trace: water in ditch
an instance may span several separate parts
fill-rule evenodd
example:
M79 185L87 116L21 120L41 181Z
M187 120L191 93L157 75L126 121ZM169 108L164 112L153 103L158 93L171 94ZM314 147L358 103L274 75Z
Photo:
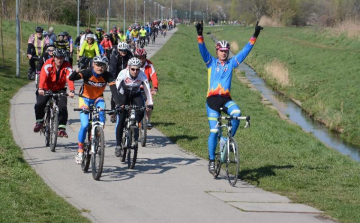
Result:
M266 82L258 76L254 70L246 64L242 63L239 67L239 71L244 71L247 78L263 95L266 99L270 101L274 106L284 114L288 116L289 119L297 124L304 130L311 133L322 142L357 161L360 161L360 146L353 145L343 140L338 134L328 130L326 127L310 118L302 109L293 102L282 95L272 90L272 88L266 84Z

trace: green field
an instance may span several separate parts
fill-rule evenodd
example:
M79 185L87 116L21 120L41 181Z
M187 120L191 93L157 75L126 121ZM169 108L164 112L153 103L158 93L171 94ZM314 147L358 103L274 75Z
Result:
M295 202L307 204L323 211L326 216L337 219L342 222L358 222L360 218L360 164L355 161L324 145L310 134L303 131L297 126L280 119L277 113L261 103L260 93L252 91L240 83L237 78L233 78L232 89L232 97L240 106L243 115L250 115L252 120L252 127L248 129L239 129L236 138L241 149L240 154L242 160L240 176L241 179L262 188L288 197ZM207 71L198 49L196 32L194 27L181 26L178 31L152 60L158 73L159 85L159 92L154 98L155 109L153 115L153 124L167 136L183 148L207 159L207 141L209 130L206 114ZM266 45L264 34L259 39L250 55L258 55L260 46ZM205 41L210 52L215 55L214 42L205 35ZM254 28L246 30L248 34L243 34L244 44L248 41Z
M287 96L301 101L303 108L313 117L326 125L330 129L339 131L344 139L352 143L360 145L360 87L359 89L360 81L359 75L360 71L359 55L360 39L350 39L343 35L338 36L334 35L328 30L316 30L312 27L302 28L283 28L265 27L265 29L260 35L259 40L246 61L271 85L276 89L282 92ZM247 41L254 31L252 27L245 28L224 26L225 27L206 28L205 32L210 32L215 35L218 39L225 39L232 43L235 41L239 46L238 50L233 51L238 52ZM279 68L279 63L284 68L288 70L288 82L284 85L281 79L272 77L270 67ZM277 70L277 76L285 73Z
M252 115L252 129L239 129L236 138L241 149L240 154L242 159L240 177L243 180L269 191L275 192L288 197L295 202L307 204L324 211L324 215L347 223L360 221L360 164L332 149L326 147L311 135L302 131L298 126L290 124L279 118L277 112L265 107L260 100L260 93L251 91L233 77L232 92L233 99L240 105L243 115ZM207 85L207 74L206 67L198 51L195 28L182 26L176 34L152 59L157 70L160 85L159 92L155 97L155 109L153 115L153 124L167 136L183 148L205 158L207 157L207 138L209 133L205 105ZM29 82L26 80L27 62L22 65L22 78L15 78L15 33L14 22L4 21L5 35L6 69L0 67L0 95L2 110L0 117L2 122L0 134L0 204L0 222L87 222L80 212L50 190L43 181L24 160L21 149L13 141L9 123L10 100L20 87ZM261 46L265 48L266 32L263 32L250 55L258 57ZM31 23L22 23L24 42L37 24ZM254 29L246 28L239 37L241 46L247 42ZM66 30L74 36L76 32L76 27L71 27L54 25L56 32ZM214 55L214 44L209 38L205 37L208 48ZM217 35L213 28L212 32Z
M15 57L16 53L15 36L15 21L3 21L5 56L5 68L3 67L2 60L0 60L0 104L1 108L0 119L1 122L0 131L0 222L12 222L16 223L21 222L91 222L82 216L80 211L72 206L53 192L25 161L21 150L14 141L9 122L10 116L10 100L22 86L28 83L27 76L28 63L25 59L21 67L21 78L15 78L15 74L16 62ZM37 24L24 22L22 24L23 47L25 55L20 58L26 58L26 49L28 37L34 30ZM58 32L67 30L71 34L76 35L76 27L72 27L60 25L54 25L55 31ZM33 111L29 111L29 117L33 118ZM31 129L29 129L29 134L33 134Z

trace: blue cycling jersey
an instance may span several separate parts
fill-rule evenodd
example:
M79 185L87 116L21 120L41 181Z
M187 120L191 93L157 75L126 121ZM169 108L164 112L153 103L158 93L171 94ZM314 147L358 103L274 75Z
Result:
M201 55L208 69L208 88L207 97L213 96L217 96L230 97L230 92L232 76L233 70L244 60L251 50L256 41L256 37L252 37L249 41L239 53L235 56L228 60L222 64L219 59L212 56L208 51L205 45L204 40L202 36L198 36L198 44Z

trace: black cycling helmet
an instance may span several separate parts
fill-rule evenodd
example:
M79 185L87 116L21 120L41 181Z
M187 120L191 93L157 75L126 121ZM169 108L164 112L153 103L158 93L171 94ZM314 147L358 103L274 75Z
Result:
M62 32L64 33L64 36L69 36L69 33L66 31Z
M57 35L60 36L65 36L65 33L63 32L61 32Z
M85 34L85 32L83 31L81 31L80 34Z
M54 50L53 55L56 57L66 57L67 55L66 51L64 49L60 49L58 48Z
M39 26L35 28L35 32L38 33L43 33L43 28Z

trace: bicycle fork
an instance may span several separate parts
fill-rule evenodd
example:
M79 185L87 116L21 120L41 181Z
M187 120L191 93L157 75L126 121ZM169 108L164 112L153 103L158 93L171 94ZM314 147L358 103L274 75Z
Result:
M95 134L96 134L95 130L96 132L96 127L98 126L102 128L103 128L104 123L103 125L103 123L99 121L95 121L94 123L93 121L93 126L91 130L91 149L90 153L93 154L95 154L96 153L95 148L96 139Z

